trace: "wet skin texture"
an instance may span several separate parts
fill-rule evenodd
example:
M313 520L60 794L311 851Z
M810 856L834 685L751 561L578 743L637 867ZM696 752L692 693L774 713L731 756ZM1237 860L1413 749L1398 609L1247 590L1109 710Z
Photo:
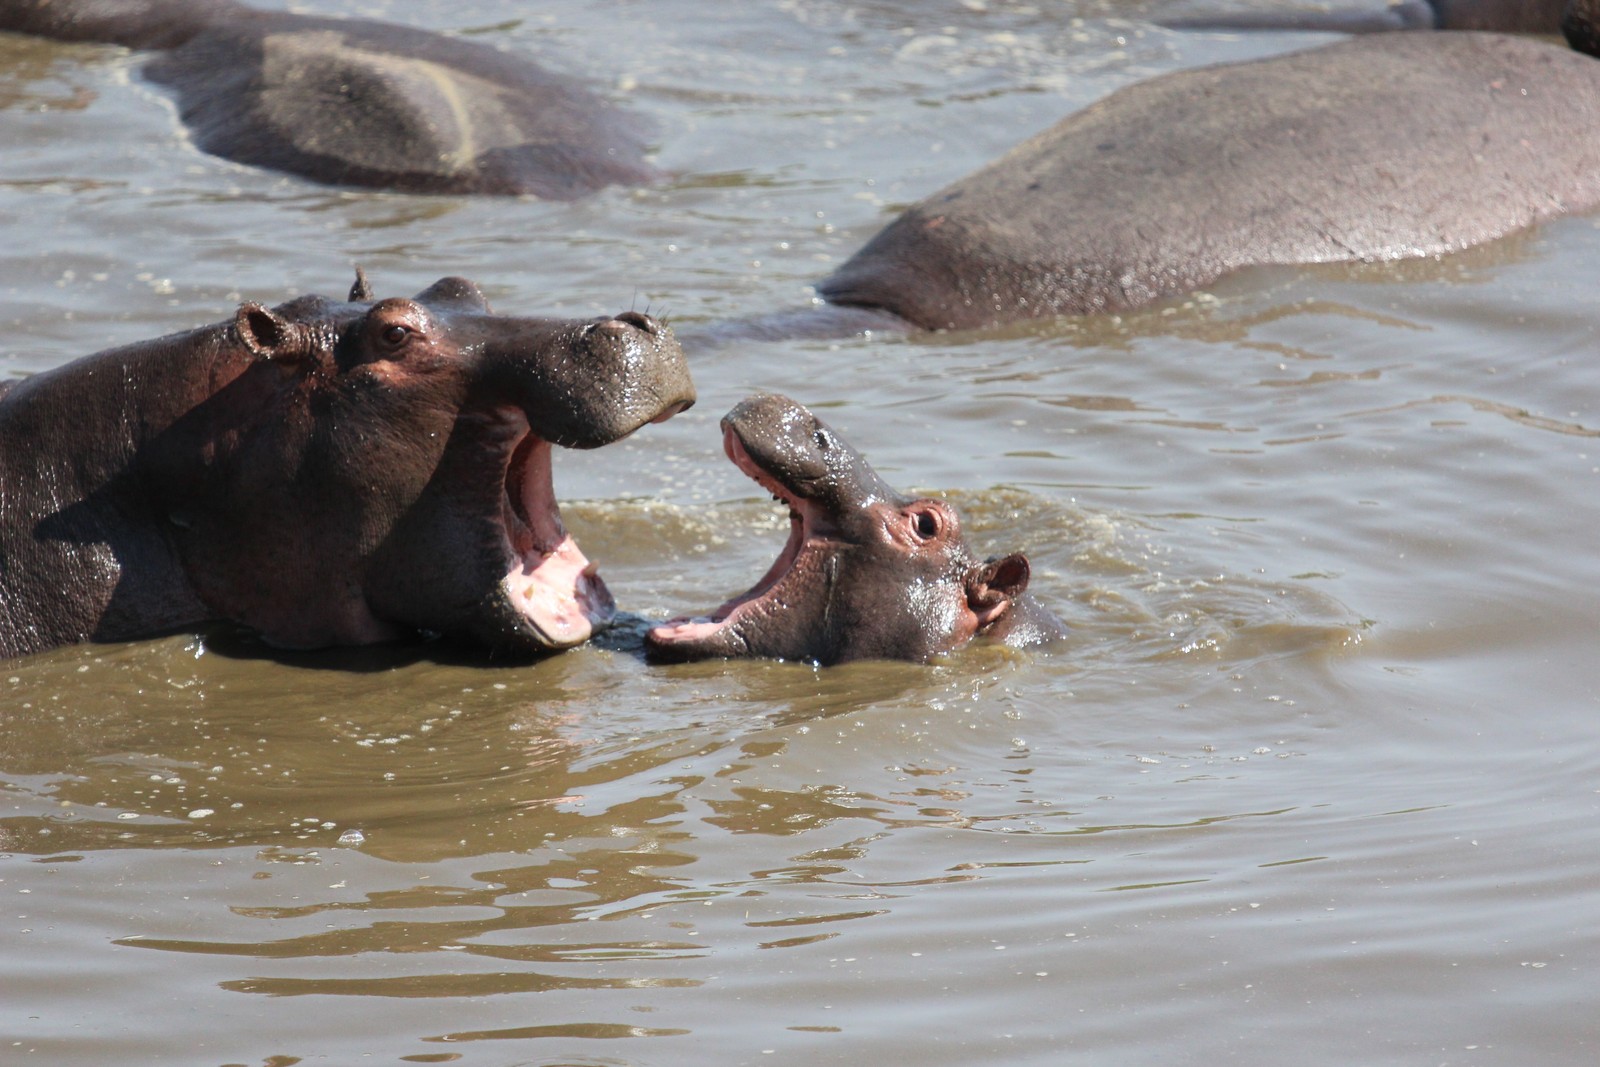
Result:
M430 193L528 194L549 199L573 199L612 184L632 185L652 181L657 173L644 161L648 125L567 79L544 70L526 59L472 42L382 22L321 18L255 10L228 0L6 0L0 7L0 29L76 41L94 41L165 51L143 70L148 78L174 91L183 120L201 149L233 161L295 173L321 182Z
M1016 646L1039 644L1065 635L1064 625L1026 592L1030 566L1021 553L979 562L962 539L958 514L942 500L904 497L887 485L859 453L805 408L784 396L760 395L740 403L722 421L726 452L738 467L791 508L789 543L767 574L749 592L726 603L707 619L674 619L647 633L647 652L653 659L677 661L719 657L766 657L829 664L862 659L929 660L983 634Z
M13 656L80 641L132 639L222 619L246 625L275 645L300 648L373 643L423 631L452 634L498 651L528 655L580 643L612 616L611 595L562 526L550 480L550 447L597 448L688 407L695 397L682 353L668 329L636 311L590 322L495 316L471 281L447 277L412 299L373 300L362 278L347 302L307 296L273 309L245 303L232 321L104 352L0 388L0 655Z
M1379 34L1276 58L1173 73L1124 88L1024 143L998 161L914 205L817 287L830 304L887 312L920 329L979 328L1035 317L1121 311L1200 287L1247 266L1395 260L1454 252L1562 214L1600 207L1600 64L1588 56L1526 38L1465 33Z

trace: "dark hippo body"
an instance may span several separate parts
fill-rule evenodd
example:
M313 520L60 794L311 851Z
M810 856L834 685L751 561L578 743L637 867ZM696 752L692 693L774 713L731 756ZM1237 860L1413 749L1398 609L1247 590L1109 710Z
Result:
M835 305L888 312L921 329L981 327L1034 317L1124 310L1204 285L1249 266L1392 260L1450 253L1562 214L1600 207L1600 63L1587 56L1525 38L1472 33L1372 35L1281 57L1174 73L1127 87L1035 136L996 162L915 204L817 287Z
M1186 16L1158 21L1169 28L1231 30L1293 30L1362 33L1408 30L1476 30L1512 33L1553 34L1559 33L1566 0L1393 0L1389 3L1324 9L1296 8L1262 8Z
M791 507L791 536L781 556L756 586L703 619L677 619L653 628L645 637L648 654L662 660L757 656L830 664L859 659L926 660L958 648L980 634L1018 646L1039 644L1065 635L1065 626L1025 591L1030 574L1027 559L1019 553L982 563L964 543L957 513L942 500L904 497L888 486L855 450L804 407L782 396L762 395L743 401L722 419L725 447L735 465Z
M0 29L77 41L96 41L164 51L144 67L148 78L174 90L181 115L200 149L237 162L287 171L323 182L430 193L528 194L549 199L572 199L612 184L639 184L655 177L645 160L646 124L564 77L552 74L525 59L479 44L383 22L321 18L252 9L228 0L6 0L0 7Z
M456 634L499 650L527 653L577 644L611 617L611 596L563 528L551 487L550 446L599 447L690 405L694 395L680 350L668 330L636 312L591 322L494 316L472 282L446 278L413 299L372 301L361 284L349 303L308 296L273 309L247 303L230 322L101 353L4 387L0 408L0 655L12 656L79 641L130 639L222 619L243 623L278 645L296 647L371 643L420 630Z
M1561 31L1573 49L1594 56L1600 56L1600 0L1568 0L1561 23Z

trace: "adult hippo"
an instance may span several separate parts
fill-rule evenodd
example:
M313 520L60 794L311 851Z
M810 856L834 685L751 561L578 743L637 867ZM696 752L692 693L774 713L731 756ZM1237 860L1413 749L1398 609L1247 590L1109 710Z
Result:
M647 655L662 661L754 656L829 664L862 659L926 660L958 648L980 633L1015 646L1039 644L1065 635L1065 626L1026 592L1031 569L1021 553L980 562L965 543L956 511L942 500L904 497L885 483L860 454L803 406L781 395L760 395L741 402L722 421L726 453L739 468L790 508L789 542L767 574L750 591L724 604L708 617L675 619L651 629L646 636Z
M148 79L174 90L183 120L200 149L234 161L295 173L321 182L429 193L527 194L548 199L573 199L612 184L640 184L656 176L645 160L646 125L565 77L553 74L522 58L481 44L378 21L334 19L256 10L230 0L6 0L0 7L0 29L66 40L110 43L165 52L143 67Z
M831 304L886 313L918 329L977 328L1033 317L1121 311L1200 287L1243 267L1433 257L1488 241L1558 215L1600 207L1600 62L1532 39L1479 33L1377 35L1274 58L1178 72L1128 86L1027 141L999 160L912 206L816 288Z
M1384 4L1372 4L1362 7L1300 8L1266 7L1206 13L1159 19L1158 24L1171 28L1227 30L1286 30L1364 33L1409 30L1481 30L1514 33L1553 34L1560 32L1565 0L1392 0Z
M346 302L308 295L273 309L246 303L229 322L103 352L0 388L0 655L13 656L80 641L133 639L222 619L242 623L275 645L301 648L386 641L418 630L458 635L498 651L527 654L578 644L612 617L611 595L562 525L551 483L551 446L593 449L691 405L695 396L681 351L668 329L637 311L592 321L496 317L471 281L446 277L412 299L373 300L361 279Z

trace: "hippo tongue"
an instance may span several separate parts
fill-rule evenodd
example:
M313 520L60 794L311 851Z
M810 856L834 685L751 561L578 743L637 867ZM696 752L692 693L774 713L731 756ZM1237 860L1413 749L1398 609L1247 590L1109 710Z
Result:
M510 601L548 647L563 648L586 641L595 629L609 623L614 613L614 600L593 566L564 528L554 494L551 470L551 445L530 433L516 446L507 470L504 518L513 561L501 585Z

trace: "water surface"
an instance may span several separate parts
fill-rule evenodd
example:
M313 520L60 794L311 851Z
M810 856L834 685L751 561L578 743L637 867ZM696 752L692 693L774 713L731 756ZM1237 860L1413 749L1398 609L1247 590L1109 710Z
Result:
M556 459L567 519L631 616L603 642L532 665L489 664L431 647L281 657L229 631L58 651L0 668L0 1062L52 1064L703 1064L1592 1063L1600 1040L1598 565L1600 378L1595 372L1597 220L1578 217L1441 263L1252 274L1146 312L969 334L693 347L699 406L616 447ZM358 262L385 296L465 273L505 312L592 315L649 305L691 338L727 317L805 305L810 286L906 204L1116 87L1172 68L1307 46L1315 37L1174 34L1131 20L1161 5L868 2L390 3L325 0L297 9L402 19L540 56L657 118L666 185L568 204L400 196L329 189L200 155L127 52L1 39L0 372L25 375L94 350L223 319L238 302L344 291ZM716 418L754 387L781 390L817 408L893 482L951 494L982 552L1024 550L1073 637L1051 656L975 647L934 666L737 663L650 668L636 654L643 621L706 606L755 580L783 542L784 516L722 458Z

